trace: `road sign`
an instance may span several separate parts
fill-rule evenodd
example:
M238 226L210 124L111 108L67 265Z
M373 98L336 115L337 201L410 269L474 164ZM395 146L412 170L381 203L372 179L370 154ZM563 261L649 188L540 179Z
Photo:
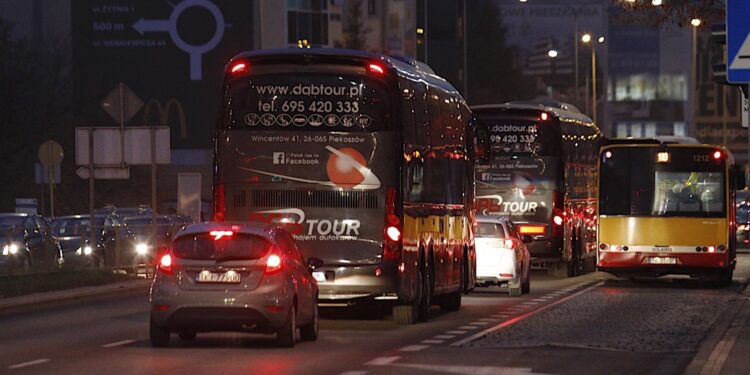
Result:
M15 213L27 213L34 214L38 212L38 208L37 199L31 198L16 198L15 201Z
M60 164L64 156L62 147L59 143L55 141L50 140L43 143L39 148L38 153L39 161L44 165L48 167Z
M750 83L750 21L750 1L744 0L727 0L726 9L727 41L727 81L735 84Z
M94 167L94 179L130 179L130 167ZM83 179L87 179L90 177L89 168L86 166L81 166L76 170L76 174Z
M35 182L38 184L48 184L50 179L50 172L49 167L45 166L40 163L35 163ZM52 177L55 184L61 184L61 167L59 163L54 166L52 170Z
M120 125L123 126L128 123L137 112L143 107L144 103L128 86L121 82L113 89L101 103L102 108Z

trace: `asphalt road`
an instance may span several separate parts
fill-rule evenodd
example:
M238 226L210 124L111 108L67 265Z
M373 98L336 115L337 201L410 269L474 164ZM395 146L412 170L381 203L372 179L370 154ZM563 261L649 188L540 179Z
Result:
M750 255L742 255L733 285L727 289L712 289L687 280L674 280L633 283L621 280L612 280L601 274L592 274L570 279L554 279L538 271L532 275L532 294L519 298L509 297L504 289L481 289L465 297L462 310L452 313L441 313L436 307L431 322L407 326L397 325L375 309L354 311L326 310L321 325L321 336L317 342L304 342L291 349L275 348L272 336L226 333L200 334L194 342L182 342L174 335L169 349L153 349L148 342L148 306L146 293L103 298L81 304L52 308L39 312L8 316L0 320L0 373L119 374L182 373L325 374L428 374L432 373L479 374L513 373L520 374L682 373L706 337L736 298L750 274Z

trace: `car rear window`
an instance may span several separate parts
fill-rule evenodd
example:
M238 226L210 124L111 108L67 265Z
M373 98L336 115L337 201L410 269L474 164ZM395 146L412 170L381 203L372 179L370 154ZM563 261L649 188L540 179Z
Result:
M477 227L476 236L481 237L505 238L506 234L501 224L491 223L479 223Z
M218 238L207 233L202 234L181 236L173 242L173 252L176 257L185 259L198 260L254 260L263 257L268 251L271 246L270 242L264 238L259 236L239 234L235 233L230 236L226 236Z

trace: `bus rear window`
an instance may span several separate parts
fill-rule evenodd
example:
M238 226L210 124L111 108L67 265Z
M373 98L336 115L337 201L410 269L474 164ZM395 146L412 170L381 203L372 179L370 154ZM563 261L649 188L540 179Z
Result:
M561 148L561 143L559 129L549 122L534 121L530 120L496 116L490 116L482 118L489 133L489 139L491 148L493 155L498 155L504 153L532 153L539 156L554 156L559 155Z
M236 260L253 260L261 258L267 253L271 246L270 242L260 236L236 234L218 239L205 233L191 236L183 236L175 240L172 247L175 256L182 259L199 260L215 260L219 261Z
M235 82L229 89L229 103L225 126L230 129L274 130L287 130L355 132L386 131L392 129L391 118L392 104L386 88L381 82L366 77L335 74L269 74L249 77Z

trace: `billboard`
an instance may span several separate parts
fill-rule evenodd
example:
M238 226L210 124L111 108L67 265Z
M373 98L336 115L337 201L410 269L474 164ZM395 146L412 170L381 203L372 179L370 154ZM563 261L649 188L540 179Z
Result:
M126 0L115 2L104 0L78 0L72 2L73 67L76 101L76 123L87 126L113 126L118 124L101 107L101 103L120 82L125 83L144 104L127 124L132 125L168 125L171 129L171 139L173 148L210 148L219 97L224 64L235 54L253 48L252 2L225 0L183 0L179 1L153 0Z

